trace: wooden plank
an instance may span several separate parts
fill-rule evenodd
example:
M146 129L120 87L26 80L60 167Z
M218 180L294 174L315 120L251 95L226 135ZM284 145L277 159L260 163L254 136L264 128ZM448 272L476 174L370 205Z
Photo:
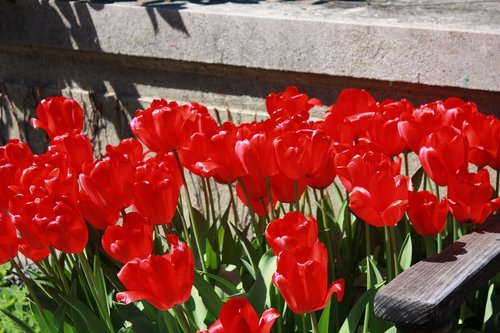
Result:
M464 236L437 255L419 262L401 274L378 292L375 298L374 305L375 314L382 319L396 323L397 327L409 332L427 331L444 332L448 331L451 317L460 304L466 300L471 293L479 288L500 271L500 213L490 218L474 232Z

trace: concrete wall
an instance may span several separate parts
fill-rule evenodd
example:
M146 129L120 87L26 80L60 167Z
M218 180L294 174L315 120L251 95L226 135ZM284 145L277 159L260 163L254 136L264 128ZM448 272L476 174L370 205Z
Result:
M341 89L352 87L368 89L378 100L407 98L416 105L453 96L475 101L482 112L500 114L500 3L488 2L457 1L455 5L441 7L430 1L378 1L350 3L334 1L316 5L309 1L211 4L175 3L140 6L133 2L122 2L111 4L18 0L14 3L0 0L0 144L10 137L20 137L41 150L45 144L44 137L31 129L28 122L39 99L56 94L72 95L82 103L88 116L85 129L101 152L106 144L131 135L128 124L135 110L160 97L182 101L197 101L208 106L223 119L248 120L263 116L265 95L273 91L279 91L292 84L327 104L333 103Z

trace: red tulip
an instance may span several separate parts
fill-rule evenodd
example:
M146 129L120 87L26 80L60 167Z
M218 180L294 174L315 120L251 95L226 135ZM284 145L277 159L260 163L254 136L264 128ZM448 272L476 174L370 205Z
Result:
M337 103L331 106L327 113L334 113L338 114L339 118L347 120L351 124L354 136L357 137L361 135L366 129L370 122L374 114L374 109L376 105L375 99L367 91L356 89L345 89L338 95Z
M230 333L234 332L245 333L270 333L272 327L275 321L279 316L278 312L272 308L264 311L260 319L251 304L244 298L235 297L231 299L221 307L219 319L206 330L199 330L198 333Z
M439 202L437 197L429 191L422 191L418 192L410 192L409 200L409 204L407 209L407 213L411 223L419 235L426 236L435 235L439 233L444 229L449 208L446 199L443 199Z
M278 201L285 203L293 203L302 196L306 188L306 180L307 179L303 178L296 180L291 179L284 175L278 173L270 178L272 192L275 196ZM295 193L295 186L298 190L299 193ZM298 195L296 199L296 194ZM297 182L297 185L294 183Z
M453 215L459 222L471 222L477 224L483 223L490 214L500 209L500 198L492 199L493 190L490 184L489 174L487 170L482 169L475 173L469 173L465 171L460 171L455 179L451 181L448 187L448 202Z
M395 176L400 174L401 162L400 158L395 161L391 160L387 155L370 152L363 144L358 144L358 145L349 150L340 153L335 156L335 163L338 176L347 191L350 193L355 186L367 188L373 175L377 172L383 172Z
M82 131L83 127L84 115L83 110L79 104L75 101L61 96L56 97L51 97L41 101L36 110L36 114L37 118L31 119L31 123L34 128L41 128L46 131L50 139L68 133L78 133Z
M175 102L168 102L162 99L153 101L148 109L136 111L134 118L130 124L132 131L137 137L142 142L151 150L157 152L162 151L167 152L180 149L194 132L209 130L207 128L216 128L217 124L209 114L207 108L197 103L192 103L184 105L179 105Z
M349 194L349 206L353 212L360 218L371 225L379 227L384 226L394 226L400 221L404 214L408 204L408 194L410 183L409 177L398 175L394 176L390 171L385 170L383 171L378 171L371 175L367 187L355 186Z
M183 113L186 110L180 106L175 102L168 102L163 99L161 100L154 100L148 108L144 110L137 110L133 119L130 124L131 129L135 136L151 150L156 152L161 151L169 151L176 150L180 145L182 134L182 128L185 119Z
M325 307L333 293L337 293L338 301L342 300L344 289L344 279L335 280L328 288L328 257L326 248L322 243L318 242L311 247L302 247L296 248L292 251L281 251L277 258L277 269L272 278L273 282L280 292L291 310L298 314L315 311Z
M30 147L25 143L16 139L10 139L5 146L0 147L0 163L9 163L13 165L18 169L22 169L26 168L32 164L33 160L33 154Z
M255 199L255 193L253 193L254 197L248 193L250 200L250 204L252 209L257 215L261 216L265 216L269 214L269 202L266 189L264 187L264 191L266 191L263 196L260 197L260 199ZM238 197L243 204L248 207L249 206L246 199L242 188L239 182L236 185L236 193ZM276 202L276 198L272 194L272 205L274 209ZM247 185L252 181L247 181L243 181ZM247 176L241 178L244 179L249 176ZM247 186L247 192L250 192ZM261 180L263 182L265 181ZM252 186L249 187L252 188ZM265 182L264 185L265 187Z
M310 99L305 93L301 93L296 86L289 86L282 92L269 94L266 99L266 108L268 113L273 119L284 118L290 118L296 115L298 115L306 119L309 117L309 110L315 106L321 106L322 104L319 100L314 98Z
M10 187L15 184L16 180L16 174L17 168L13 165L9 163L2 164L0 161L0 214L8 210L9 204L10 199L12 199L15 193L11 189Z
M18 248L18 242L16 229L14 224L10 215L5 215L0 212L0 265L12 259L17 256Z
M118 301L127 304L141 300L146 300L160 310L166 310L171 308L178 304L186 302L190 297L194 279L194 262L193 255L190 248L184 242L178 242L177 236L169 235L169 241L171 245L170 249L170 253L162 255L151 255L146 259L134 259L127 263L118 273L118 277L128 291L118 293L116 297Z
M143 147L141 143L135 138L122 139L117 146L107 145L106 148L106 156L118 155L122 155L130 161L134 166L143 160Z
M49 150L59 151L65 154L65 155L74 174L78 174L82 172L82 168L85 163L91 164L93 160L93 155L91 142L85 134L77 133L65 133L67 134L60 135L53 138L51 146L49 146Z
M476 104L472 102L464 102L461 98L451 97L442 102L441 101L435 102L440 106L436 109L441 113L443 121L443 126L449 126L454 127L460 130L464 122L468 122L470 118L474 116L479 113Z
M419 159L422 166L425 171L430 178L439 185L444 186L448 185L449 181L454 178L458 170L467 166L468 141L457 129L450 127L444 127L439 130L431 134L422 140L422 146L419 152Z
M389 101L385 101L377 105L376 112L370 122L364 135L361 139L370 142L377 152L382 153L391 157L396 156L403 152L407 147L406 141L400 136L398 129L398 124L400 119L400 115L404 112L411 112L412 106L405 99L399 102Z
M318 229L317 222L311 214L308 220L301 212L289 212L281 219L275 219L267 225L265 233L266 239L276 256L282 251L286 250L290 251L298 247L312 247L318 240Z
M132 202L134 194L133 188L135 171L133 166L130 161L123 156L115 155L111 156L107 156L102 159L94 161L92 164L86 164L83 169L83 173L79 177L80 182L83 189L90 198L93 203L101 208L111 212L116 212L129 206Z
M253 177L265 179L277 173L277 168L275 160L273 156L273 141L275 137L273 130L275 123L267 119L266 123L252 124L248 127L248 133L236 141L235 148L236 154L240 160L247 174Z
M218 183L232 183L239 177L243 176L245 173L244 169L236 153L235 148L237 137L238 128L232 123L226 121L219 130L210 137L203 134L194 134L191 138L188 149L186 146L182 151L182 161L184 166L196 174L200 175L207 178L212 176Z
M67 197L58 197L48 194L42 189L31 188L32 194L26 196L21 194L16 195L11 206L11 211L13 215L13 219L24 240L31 246L37 249L45 248L51 246L65 253L81 253L87 244L88 234L86 225L80 212L73 201Z
M96 228L101 230L105 230L108 226L113 225L119 220L120 215L120 211L116 210L108 210L107 207L102 207L97 205L93 202L91 198L85 191L81 190L79 193L78 206L84 217L86 221Z
M133 204L136 210L149 219L149 223L157 225L162 224L169 224L171 221L175 212L179 196L179 190L182 185L182 181L175 158L172 153L166 154L162 153L158 153L154 158L150 158L144 163L136 168L134 188L134 199Z
M403 137L409 147L413 152L418 153L420 149L422 141L425 137L441 128L444 122L440 111L443 107L440 101L433 103L424 105L410 112L402 112L398 126L398 130L401 137Z
M296 131L284 133L276 138L273 143L274 149L274 155L279 171L288 177L295 180L305 177L313 177L318 175L323 171L326 166L327 162L331 155L333 148L331 138L319 130L309 130L305 129Z
M331 109L327 111L324 120L319 121L315 123L315 128L319 129L331 137L333 143L334 151L338 153L346 150L354 146L355 139L353 125L338 112L331 112Z
M141 214L134 212L132 212L125 215L122 226L116 225L112 225L107 228L102 236L101 243L104 250L114 259L124 264L136 258L143 259L147 258L152 253L153 247L153 227Z
M19 244L18 248L19 252L27 258L35 262L37 262L41 261L46 258L50 255L50 251L48 247L48 246L40 248L35 248L30 245L26 240L19 238L18 239Z
M482 168L489 165L496 169L500 168L500 157L496 157L500 149L500 120L494 116L487 116L481 113L476 113L467 120L463 125L463 132L466 137L469 144L469 160L480 168Z

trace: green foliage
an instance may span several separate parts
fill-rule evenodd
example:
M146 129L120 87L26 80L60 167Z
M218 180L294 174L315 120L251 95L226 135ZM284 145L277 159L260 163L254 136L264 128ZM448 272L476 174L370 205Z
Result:
M5 279L11 264L5 264L0 267L0 333L10 333L25 332L19 324L22 323L34 332L40 332L30 308L30 302L28 299L28 292L25 287L16 285L11 283Z

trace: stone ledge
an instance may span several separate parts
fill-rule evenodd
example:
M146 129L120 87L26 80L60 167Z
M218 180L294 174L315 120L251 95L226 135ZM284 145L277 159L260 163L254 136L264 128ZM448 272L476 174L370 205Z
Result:
M365 3L350 4L331 2L315 5L310 1L245 3L203 4L185 3L157 4L153 6L139 6L135 3L91 4L76 2L19 0L14 4L0 0L0 44L76 50L141 57L302 73L461 88L500 92L500 3L458 0L450 7L441 7L430 1L396 1L372 0L370 7Z

